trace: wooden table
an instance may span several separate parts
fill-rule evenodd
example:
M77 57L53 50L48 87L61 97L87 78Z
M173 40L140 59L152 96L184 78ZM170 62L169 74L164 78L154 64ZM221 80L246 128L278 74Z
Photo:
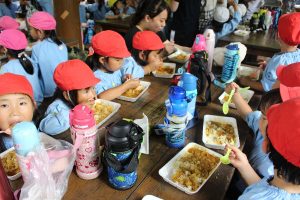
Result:
M123 34L126 34L130 27L131 16L130 16L123 19L112 19L96 20L95 23L95 30L97 30L96 32L98 32L98 30L112 30Z
M245 36L243 37L234 35L234 33L232 33L226 36L219 39L217 43L217 46L224 46L232 42L240 42L246 46L247 48L247 54L258 56L262 56L271 57L276 53L280 51L280 47L277 40L276 41L276 36L277 32L272 29L266 32L262 31L260 31L255 33L251 32L249 36Z
M220 165L219 167L199 192L193 195L189 195L177 189L166 182L158 175L158 170L170 160L180 150L170 148L166 146L164 136L158 136L152 133L150 136L150 155L141 155L138 171L138 179L135 185L130 189L123 191L115 190L108 185L107 176L106 172L102 173L99 178L87 181L79 178L74 169L69 179L68 189L63 199L65 200L100 199L140 199L147 194L151 194L164 199L191 199L204 200L215 199L213 200L223 199L227 190L234 172L234 167L226 165ZM170 79L163 79L148 76L144 79L151 82L151 86L137 102L133 103L115 100L122 104L118 113L113 116L106 124L110 123L123 117L128 118L142 118L142 113L145 113L149 119L150 127L158 123L162 123L165 112L164 102L168 95L168 90L170 83ZM203 116L207 114L222 115L221 106L217 99L222 92L222 90L212 86L212 96L213 102L204 107L196 107L199 113L200 119L198 124L186 132L186 143L193 141L203 145L202 140L202 132ZM229 115L237 118L241 147L243 148L249 129L246 124L237 114L235 110L231 109ZM257 107L259 100L259 96L254 96L250 102L252 107Z

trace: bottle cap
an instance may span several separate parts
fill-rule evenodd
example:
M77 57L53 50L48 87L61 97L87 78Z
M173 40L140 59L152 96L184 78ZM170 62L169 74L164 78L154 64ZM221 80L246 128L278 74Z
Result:
M79 129L87 129L92 127L95 126L95 122L94 115L91 109L87 106L79 104L80 105L75 106L70 112L69 118L70 116L70 126L72 126Z
M35 150L33 149L39 145L40 145L40 137L36 127L32 122L20 122L13 127L12 132L12 137L16 151L16 153L22 156L26 156L29 152Z

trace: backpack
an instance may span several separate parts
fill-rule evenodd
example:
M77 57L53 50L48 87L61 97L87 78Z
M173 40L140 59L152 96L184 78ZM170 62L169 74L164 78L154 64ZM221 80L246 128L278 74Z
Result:
M192 54L190 58L189 68L189 72L198 78L197 83L197 97L198 95L197 101L197 105L207 105L208 102L211 102L211 90L210 92L211 79L210 74L208 68L208 53L204 50L200 50L202 51L197 51Z

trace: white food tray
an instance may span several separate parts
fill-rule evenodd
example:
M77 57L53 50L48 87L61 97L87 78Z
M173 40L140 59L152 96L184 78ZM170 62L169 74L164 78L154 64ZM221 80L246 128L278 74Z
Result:
M254 93L254 91L250 90L243 90L239 92L241 93L240 94L244 100L248 103L249 103L250 99L253 97ZM224 92L218 97L220 98L218 98L221 104L225 103L224 102L224 97L228 96L230 95L225 92ZM232 102L232 98L231 101L229 105L232 108L236 108L235 104Z
M197 190L193 191L186 187L178 183L172 181L171 177L174 173L176 170L176 161L182 156L187 153L188 149L192 148L193 147L199 148L199 149L207 151L208 153L217 157L221 157L222 155L218 153L204 147L198 144L194 143L189 143L179 152L167 163L159 170L159 174L164 180L172 185L177 188L185 192L186 193L191 195L197 193L206 182L211 176L218 167L220 165L220 161L217 165L212 171L208 177L208 178L204 180Z
M106 105L111 105L113 108L113 110L111 114L110 114L105 118L97 124L97 128L104 124L108 119L109 119L120 109L121 105L121 104L106 100L102 99L98 99L94 102L96 103L94 104L99 103Z
M144 200L162 200L162 199L152 195L146 195L141 199Z
M254 80L259 80L260 76L260 70L257 68L244 66L240 66L238 69L238 71L237 76L239 77L244 76L249 77ZM254 77L249 76L251 75Z
M177 49L174 53L168 56L168 59L171 61L184 64L185 63L189 60L190 54L186 52L179 49ZM185 59L178 59L175 57L181 54L185 56Z
M202 140L206 147L217 149L222 149L224 150L226 144L225 143L221 145L213 143L210 138L206 136L206 123L209 121L213 121L217 122L226 123L232 125L234 129L235 139L236 140L234 146L238 147L240 146L240 142L238 132L237 123L236 119L232 117L228 117L212 115L204 115L203 129L202 132Z
M236 30L235 32L234 30L234 35L241 36L241 37L248 36L250 33L250 31L244 30Z
M163 63L163 66L161 67L165 68L168 67L173 69L173 72L171 74L165 73L161 74L156 72L157 71L153 71L152 73L155 77L164 78L172 78L174 76L176 68L176 64L174 63Z
M137 101L137 99L138 99L144 94L151 84L150 82L142 81L140 81L140 85L142 85L144 89L143 90L138 96L134 98L126 97L127 96L122 96L118 97L118 99L126 101L133 102Z
M8 176L7 174L7 176L9 180L15 180L21 177L21 172L18 172L18 173L12 176ZM13 147L10 148L0 154L0 158L2 159L6 154L12 151L15 151L15 148Z

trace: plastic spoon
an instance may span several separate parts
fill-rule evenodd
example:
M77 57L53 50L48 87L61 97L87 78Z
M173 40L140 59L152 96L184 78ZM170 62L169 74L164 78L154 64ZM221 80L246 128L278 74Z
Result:
M242 88L240 88L238 90L239 92L243 92L250 89L250 86Z
M228 148L228 149L225 155L221 157L220 158L221 163L226 164L230 164L231 163L229 157L230 153L232 149Z
M234 89L232 90L231 90L228 100L223 103L223 107L222 108L223 112L225 115L228 114L229 108L229 104L231 100L233 95L234 95L235 89Z

